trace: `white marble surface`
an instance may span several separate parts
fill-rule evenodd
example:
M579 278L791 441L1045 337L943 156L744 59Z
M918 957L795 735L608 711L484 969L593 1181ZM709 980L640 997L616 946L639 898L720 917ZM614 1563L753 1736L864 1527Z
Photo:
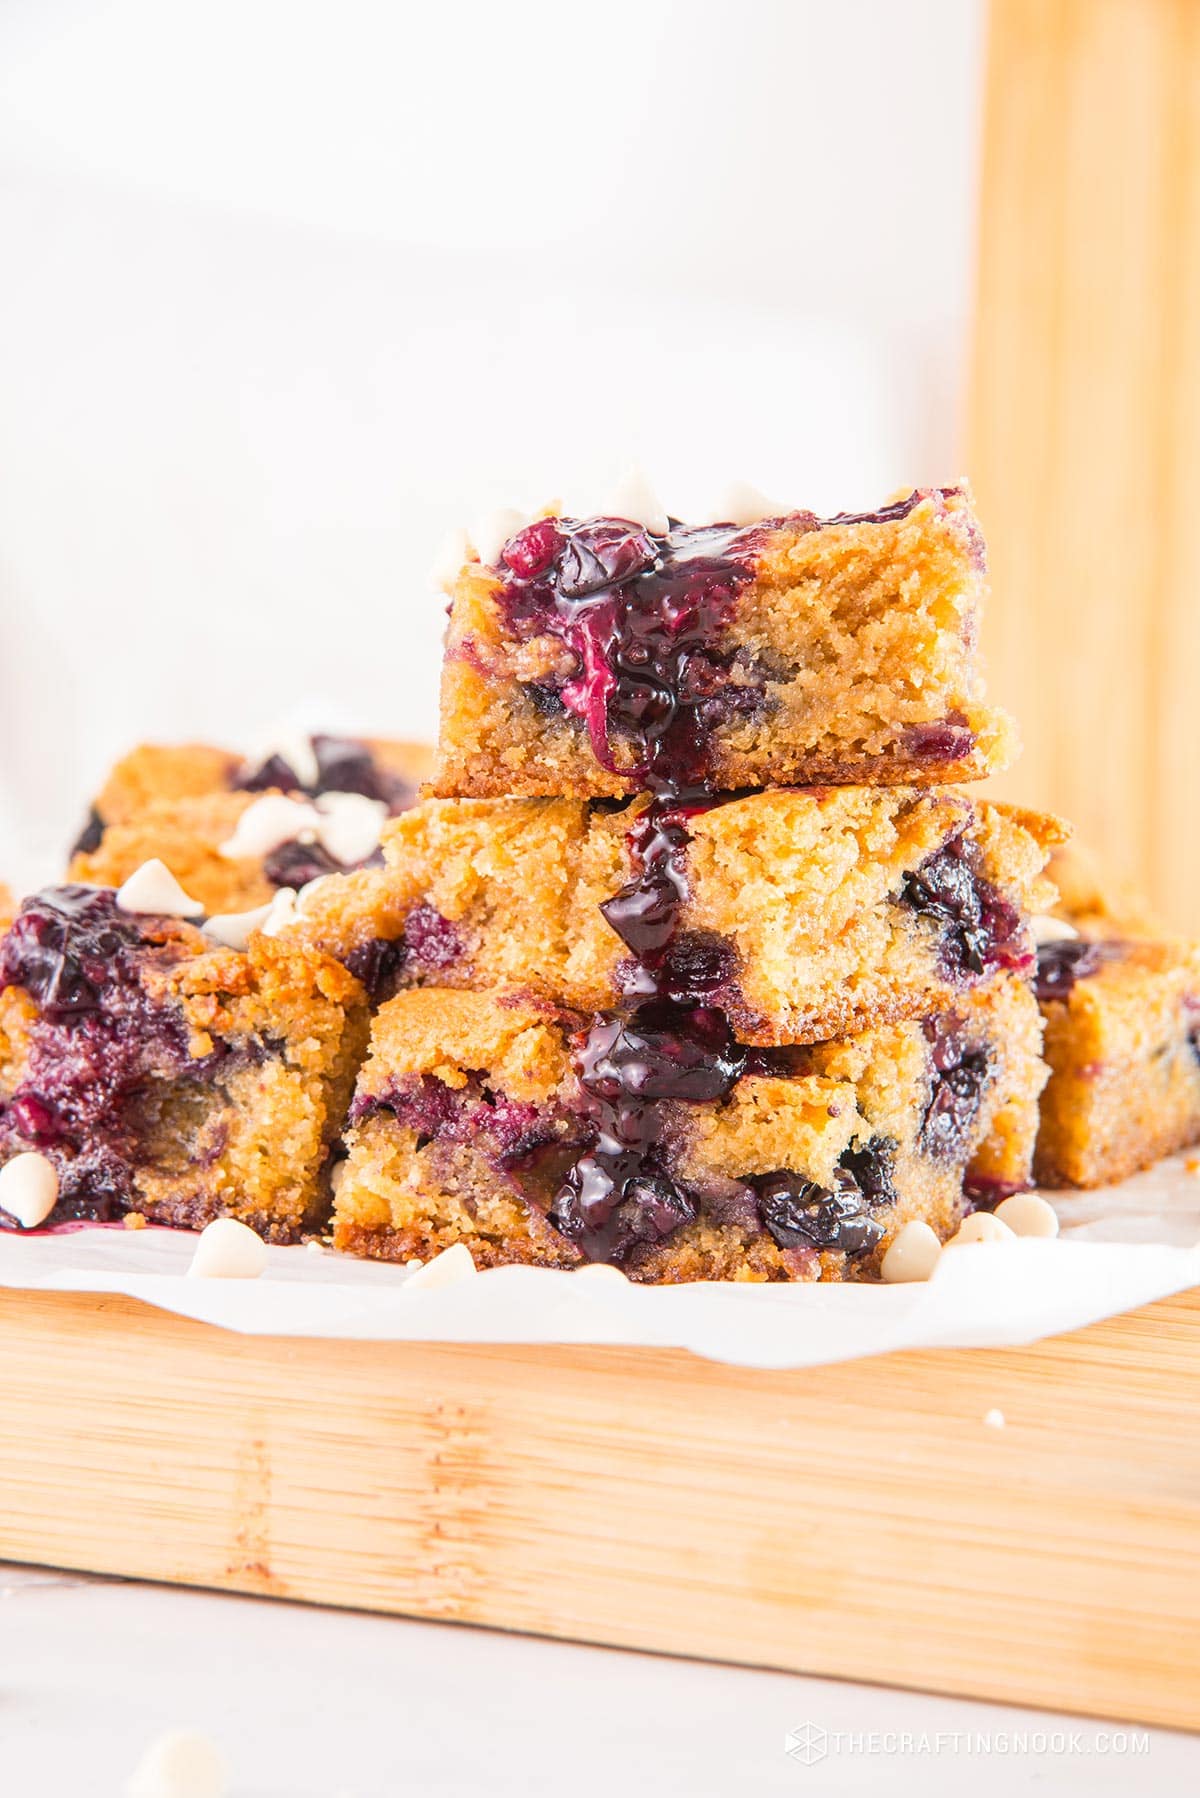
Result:
M1107 1725L903 1692L552 1643L490 1632L124 1583L0 1565L0 1791L8 1798L118 1798L147 1741L167 1728L198 1727L218 1744L230 1769L229 1798L397 1798L401 1795L554 1794L554 1798L613 1798L616 1793L711 1795L912 1791L979 1798L1018 1792L1193 1794L1200 1788L1200 1738L1147 1730L1135 1742ZM788 1737L806 1725L827 1732L826 1755L807 1764L787 1752Z

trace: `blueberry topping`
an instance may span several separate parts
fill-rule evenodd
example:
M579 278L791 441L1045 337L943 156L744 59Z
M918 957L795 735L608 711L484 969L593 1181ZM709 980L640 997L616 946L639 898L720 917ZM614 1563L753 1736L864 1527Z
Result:
M696 1216L696 1201L672 1177L665 1157L669 1120L664 1101L703 1102L726 1098L746 1067L746 1052L734 1041L723 1013L705 1008L686 1009L655 1001L637 1009L629 1018L600 1014L580 1046L577 1063L581 1085L588 1099L587 1116L596 1140L570 1171L551 1208L549 1220L590 1258L622 1262L639 1246L662 1240Z
M1069 938L1046 943L1038 946L1035 991L1039 1002L1045 1003L1051 1000L1065 1000L1070 994L1076 982L1094 974L1102 964L1104 945L1077 938Z
M290 764L281 755L273 754L255 767L244 768L232 781L233 789L254 792L263 792L274 789L306 791Z
M919 1141L924 1152L934 1160L949 1160L961 1154L976 1119L992 1072L990 1055L984 1048L968 1044L961 1020L951 1013L943 1017L927 1020L923 1029L931 1048L931 1095L922 1120Z
M206 1057L189 1054L189 1033L177 1006L154 998L144 975L152 968L171 968L186 951L191 931L173 919L122 913L111 889L70 885L47 889L26 901L0 947L0 987L22 987L39 1009L29 1028L27 1057L20 1084L0 1105L0 1152L13 1153L32 1146L53 1154L61 1180L54 1221L73 1216L108 1217L129 1201L138 1153L138 1111L153 1082L204 1081L232 1054L254 1055L262 1046L217 1044Z
M263 863L264 876L278 888L289 887L298 890L309 882L332 873L340 873L344 871L340 863L334 860L318 842L308 843L294 840L280 845L265 856Z
M97 809L93 806L89 811L86 821L70 851L71 856L93 853L99 849L104 835L105 823Z
M939 957L945 976L951 979L977 978L998 969L1026 971L1033 962L1020 913L994 886L976 873L962 833L953 837L915 870L905 875L899 903L944 925Z
M303 792L312 797L331 792L354 793L385 803L394 814L407 808L415 801L416 793L411 785L379 763L368 745L360 740L315 734L310 740L318 771L316 782L306 786L300 780L296 772L282 756L273 754L257 766L243 768L232 783L236 789L257 792L278 789Z
M390 940L374 938L354 949L346 958L345 966L361 982L374 1006L395 995L406 960L407 950L404 938Z
M465 946L456 925L425 902L411 909L406 920L404 940L407 960L424 971L435 971L447 968L464 957Z
M550 692L564 709L584 721L599 765L661 795L704 785L712 734L732 709L751 710L763 703L762 682L719 642L743 587L751 578L759 539L753 530L673 528L659 536L629 521L600 518L587 520L542 520L520 532L505 545L500 566L503 604L509 629L518 637L555 636L572 651L577 671L560 684L538 683L532 702L548 716Z
M47 1021L62 1022L98 1010L107 991L127 977L129 953L142 945L147 920L118 910L113 890L76 884L48 888L24 902L0 948L0 989L19 985L30 995Z
M851 1170L843 1165L835 1170L835 1187L831 1190L784 1170L756 1178L752 1183L756 1191L763 1224L779 1246L785 1249L839 1250L852 1259L868 1253L883 1239L883 1227L868 1213L867 1202Z
M884 1208L895 1203L898 1197L894 1182L896 1143L891 1138L875 1137L862 1146L849 1149L840 1157L840 1167L850 1173L863 1196L865 1203L872 1209Z

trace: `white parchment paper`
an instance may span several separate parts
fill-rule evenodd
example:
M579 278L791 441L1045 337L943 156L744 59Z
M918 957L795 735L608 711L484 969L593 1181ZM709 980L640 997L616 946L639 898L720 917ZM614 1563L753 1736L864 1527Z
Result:
M830 1363L899 1349L1023 1345L1200 1285L1200 1176L1175 1159L1116 1187L1092 1194L1052 1195L1062 1221L1061 1237L964 1248L944 1256L927 1285L745 1285L721 1282L655 1289L635 1286L608 1267L568 1273L522 1268L493 1270L445 1288L407 1289L407 1270L302 1248L272 1248L265 1274L255 1281L195 1279L186 1275L196 1239L185 1232L101 1228L25 1236L0 1232L0 1287L123 1294L178 1314L243 1333L376 1340L676 1347L732 1364L782 1368Z

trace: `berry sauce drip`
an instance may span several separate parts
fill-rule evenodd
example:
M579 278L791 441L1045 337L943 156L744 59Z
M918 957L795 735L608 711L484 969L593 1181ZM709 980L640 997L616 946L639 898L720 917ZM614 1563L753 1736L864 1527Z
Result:
M762 705L762 685L734 680L735 656L721 651L718 639L733 614L740 590L751 578L761 534L755 529L672 527L659 536L628 520L595 517L586 521L541 519L515 535L501 552L502 600L510 629L519 637L551 636L572 652L576 671L556 687L539 683L539 710L552 711L554 701L586 723L594 756L603 768L655 793L680 798L688 788L705 787L712 731L734 712L755 711Z
M939 921L945 927L938 955L947 978L962 980L979 977L999 969L1028 972L1033 966L1033 954L1019 912L991 883L981 878L972 866L962 834L953 837L914 871L905 875L899 903Z
M1035 992L1040 1003L1068 998L1077 981L1090 976L1098 970L1105 958L1104 951L1108 946L1078 938L1053 940L1038 947Z
M729 945L713 933L679 932L679 918L687 896L686 853L690 838L686 820L707 808L654 801L629 830L627 840L635 870L634 877L612 898L600 904L602 915L631 952L631 960L618 971L624 993L631 998L657 997L692 1006L712 1004L733 979L734 957Z
M29 1030L28 1057L21 1083L0 1106L0 1147L15 1153L24 1148L64 1152L55 1222L74 1216L106 1219L121 1210L131 1194L134 1145L125 1104L152 1075L203 1080L230 1051L222 1044L203 1059L188 1056L188 1031L177 1011L150 998L142 977L148 964L168 968L184 953L183 930L175 920L121 913L110 889L70 885L46 889L24 902L0 949L0 988L22 987L39 1010Z
M992 1070L990 1056L984 1048L967 1044L961 1020L952 1014L926 1020L923 1030L931 1047L932 1089L919 1134L920 1147L933 1160L950 1160L960 1155L979 1112Z
M696 1216L696 1201L670 1176L665 1158L663 1101L710 1102L727 1097L747 1067L749 1052L734 1041L723 1013L702 1007L688 1009L652 1000L626 1017L598 1015L577 1056L580 1082L588 1099L587 1118L595 1132L595 1143L570 1171L550 1210L550 1221L591 1260L624 1261L637 1247L660 1242Z

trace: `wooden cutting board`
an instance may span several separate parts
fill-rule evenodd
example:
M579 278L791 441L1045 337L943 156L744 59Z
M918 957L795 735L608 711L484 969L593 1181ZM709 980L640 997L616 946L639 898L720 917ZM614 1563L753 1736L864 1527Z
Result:
M1022 1350L909 1353L800 1372L764 1372L710 1364L678 1352L386 1344L240 1337L114 1297L0 1291L0 1557L986 1697L1156 1724L1200 1726L1200 1291Z

